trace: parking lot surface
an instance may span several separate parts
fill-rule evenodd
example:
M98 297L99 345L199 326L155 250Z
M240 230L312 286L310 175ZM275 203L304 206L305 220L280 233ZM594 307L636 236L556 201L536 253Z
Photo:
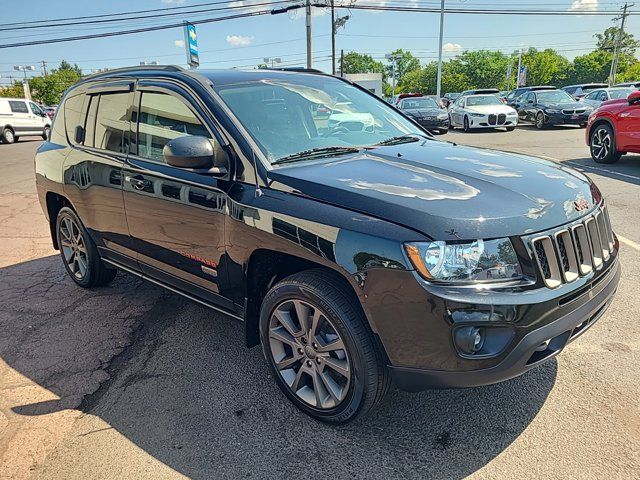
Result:
M614 228L621 237L622 281L612 306L597 324L556 358L520 377L498 385L466 390L436 390L413 394L393 390L383 405L359 423L340 428L319 424L297 411L279 392L258 349L244 348L244 327L240 323L121 272L109 287L88 291L79 288L68 278L55 251L51 250L48 227L38 205L33 176L33 156L40 140L0 146L0 412L0 478L273 478L292 477L457 479L462 478L637 478L640 471L640 386L637 379L640 362L640 156L627 156L616 165L595 165L588 157L583 130L569 127L540 131L523 126L512 132L449 132L442 140L543 156L583 170L595 180L607 198Z

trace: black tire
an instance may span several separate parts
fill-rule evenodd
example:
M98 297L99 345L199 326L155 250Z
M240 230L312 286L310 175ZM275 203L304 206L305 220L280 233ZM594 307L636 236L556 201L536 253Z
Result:
M506 131L509 132L510 132L514 131L516 127L514 126L508 126L507 128L506 126Z
M465 115L463 122L463 126L464 132L468 133L471 129L470 130L469 120L467 116Z
M439 130L435 130L431 131L432 134L437 135L443 135L447 133L448 133L448 129L437 129Z
M2 135L2 139L3 143L7 144L11 144L17 141L18 139L19 138L15 136L15 134L11 128L5 128L3 131Z
M587 124L588 123L580 123L579 126L581 128L586 128Z
M45 141L49 139L50 131L50 127L46 125L43 131L42 137Z
M589 142L591 157L596 163L607 164L611 164L616 162L622 157L622 152L616 151L615 134L611 126L606 123L601 123L592 127L589 138Z
M73 281L83 288L91 288L105 285L112 281L117 274L117 269L109 267L103 262L93 241L77 215L71 208L64 207L59 211L56 221L56 235L61 257L66 270ZM70 244L67 240L69 232L73 238L78 240L75 244L75 249L72 245L68 247L63 245ZM84 263L84 272L82 269Z
M541 130L545 128L546 126L544 122L544 115L542 112L538 112L536 115L535 123L536 127L537 128Z
M382 400L389 388L390 378L381 352L361 310L357 304L357 298L340 279L320 270L310 270L289 276L273 286L263 301L260 314L260 333L263 352L279 387L295 406L315 419L332 424L344 424L363 416ZM323 346L323 342L335 343L336 336L345 348L339 350L346 360L350 377L348 385L344 385L339 399L330 398L331 402L326 408L316 408L320 402L314 383L308 385L313 378L310 374L300 373L305 367L316 368L313 358L309 361L307 349L313 350ZM298 337L288 336L289 341L281 342L275 332L283 333L284 324L276 319L276 311L280 312L283 305L293 302L311 307L306 317L311 324L312 313L320 312L321 322L335 333L331 340L322 337L321 329L304 330L303 322L297 322ZM279 371L275 362L285 363L297 356L301 358L295 363L289 363ZM301 392L315 396L314 405L302 398ZM289 354L278 347L289 344ZM327 383L323 383L321 389L328 395ZM285 373L293 385L289 385L284 379ZM291 344L297 348L298 354L294 353ZM298 317L297 312L288 318ZM280 360L275 358L278 354L280 349ZM326 371L327 367L316 367ZM307 393L313 387L313 394ZM302 388L296 386L305 383Z

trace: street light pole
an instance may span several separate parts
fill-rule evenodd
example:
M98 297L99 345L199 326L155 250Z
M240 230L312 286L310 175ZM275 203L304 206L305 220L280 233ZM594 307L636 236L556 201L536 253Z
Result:
M516 74L516 90L520 85L520 76L522 60L522 50L521 47L518 51L518 66Z
M34 71L36 66L30 65L15 65L14 70L18 71L22 71L24 75L23 89L26 100L31 100L31 97L29 88L27 75L27 71Z
M312 68L312 42L311 9L311 4L310 0L306 0L306 46L307 68L310 69Z
M331 26L332 30L331 37L332 59L332 75L336 75L336 53L335 46L336 48L335 40L336 32L335 17L335 13L334 0L331 0Z
M438 100L441 96L442 69L442 62L443 40L444 14L445 0L441 0L440 20L439 43L438 63L437 80L437 91L436 93Z

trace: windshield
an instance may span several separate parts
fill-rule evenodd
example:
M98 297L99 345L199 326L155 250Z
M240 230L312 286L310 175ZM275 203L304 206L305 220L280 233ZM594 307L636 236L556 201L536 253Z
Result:
M488 105L502 105L502 102L494 95L482 95L478 96L469 96L466 101L468 107Z
M439 108L435 101L431 98L419 98L415 99L405 99L401 101L399 108L402 109L412 109L435 108Z
M620 99L627 98L629 94L630 94L635 90L630 88L629 89L625 88L626 89L613 89L609 90L609 95L611 99Z
M395 137L406 135L426 135L420 129L382 101L341 80L318 75L293 75L282 78L218 86L214 88L240 122L256 142L270 162L302 152L330 147L361 147L375 145Z
M538 103L544 103L548 102L555 103L561 103L576 102L569 94L564 91L560 90L555 90L553 91L543 91L537 92L537 97Z

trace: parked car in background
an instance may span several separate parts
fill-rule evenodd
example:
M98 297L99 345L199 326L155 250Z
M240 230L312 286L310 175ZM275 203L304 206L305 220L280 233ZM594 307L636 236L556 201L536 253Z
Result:
M583 103L592 106L593 108L597 108L605 101L615 99L626 99L630 93L634 91L636 88L628 87L613 87L611 88L596 89L590 92L579 100Z
M606 101L589 117L588 124L585 134L587 144L590 148L591 158L598 163L615 163L624 155L629 152L640 153L640 90L634 90L624 99L617 99Z
M57 107L57 105L53 105L55 106L47 106L43 107L43 109L47 115L52 121L54 117Z
M592 107L576 100L563 90L554 90L530 91L520 97L516 105L516 109L518 113L518 117L521 122L530 122L535 124L539 130L551 125L574 124L582 127L586 126L588 120L589 114L593 111Z
M47 115L43 109L33 102L20 98L0 98L0 139L3 143L10 144L18 141L21 136L40 136L44 139L48 138L51 124L51 120Z
M434 98L428 97L412 97L401 99L398 104L398 108L404 113L430 132L437 134L442 134L447 133L449 126L449 115L447 111L439 107Z
M603 83L588 83L584 84L571 85L563 87L561 89L569 94L574 98L577 99L584 97L585 95L593 90L607 88L609 84Z
M449 109L450 124L452 128L461 127L466 132L472 129L485 128L494 128L505 127L507 131L513 131L518 123L518 118L516 110L506 105L493 93L486 94L477 94L461 96L453 103Z
M608 306L619 284L618 240L612 231L603 197L596 185L580 172L544 160L437 141L375 95L340 78L315 72L196 70L157 66L119 69L87 77L68 90L56 116L50 140L39 147L35 160L35 177L39 201L50 226L52 243L70 279L85 289L112 282L120 268L243 322L244 343L261 347L272 378L295 407L318 420L342 425L369 411L384 399L392 379L402 389L413 391L436 387L472 387L508 380L550 360L597 321ZM333 112L374 116L373 131L328 130L310 113L322 103ZM233 362L233 355L213 355L216 362ZM238 380L246 390L252 388L249 376Z
M398 102L403 99L406 98L410 98L421 97L425 96L421 93L412 93L406 92L408 93L403 93L397 94L393 96L390 103L395 106L397 106Z
M484 89L472 89L464 91L459 95L462 96L477 95L482 94L492 94L496 96L498 96L499 92L499 90L494 88L486 88Z
M625 82L616 84L612 87L629 87L640 88L640 81L632 81L630 82Z
M514 107L516 104L519 97L526 93L530 91L550 90L554 90L557 88L554 86L547 85L545 86L529 86L519 87L509 93L506 98L508 105Z
M442 99L443 105L446 108L457 99L460 95L460 93L456 92L448 92L450 93L445 93Z

